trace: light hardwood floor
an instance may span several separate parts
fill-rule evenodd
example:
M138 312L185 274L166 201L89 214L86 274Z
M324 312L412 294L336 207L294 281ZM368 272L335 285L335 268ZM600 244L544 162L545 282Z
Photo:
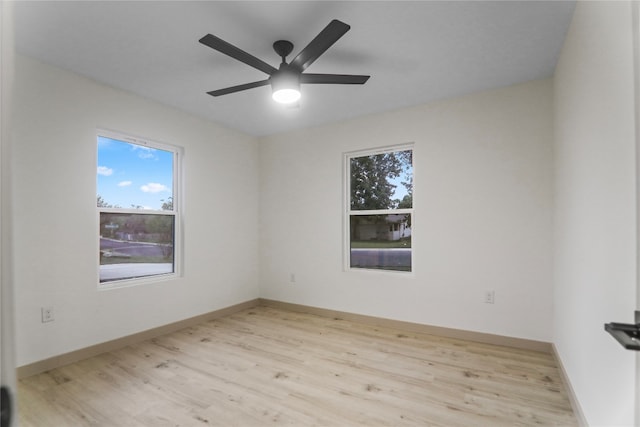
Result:
M261 426L266 425L321 426L472 426L577 425L553 357L549 354L439 337L268 307L257 307L219 319L20 380L18 388L20 426Z

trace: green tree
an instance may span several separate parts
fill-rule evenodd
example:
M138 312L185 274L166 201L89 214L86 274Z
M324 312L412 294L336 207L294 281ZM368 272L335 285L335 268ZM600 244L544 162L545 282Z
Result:
M413 150L407 150L350 158L350 200L351 210L381 210L401 208L412 208L413 173L412 162ZM355 232L361 223L383 223L387 221L387 215L378 215L366 216L352 215L351 220L351 236L352 240L356 239ZM402 200L393 197L397 187L398 178L402 178L399 183L406 188L407 193ZM405 221L410 225L409 214Z
M122 207L118 205L114 205L110 204L103 199L102 196L98 195L97 196L97 207L100 208L120 208Z
M112 208L117 207L108 203L99 195L97 195L97 207L106 208Z
M154 236L153 243L159 243L164 257L169 259L173 253L174 223L174 217L170 215L154 215L146 222L146 228L147 232Z
M397 207L400 209L408 209L412 208L412 194L410 193L406 195L405 195L401 201L400 200Z
M413 184L413 150L407 150L405 151L401 151L396 153L400 160L402 164L403 169L404 179L401 183L407 190L407 195L404 196L402 200L400 200L397 207L400 209L408 208L412 208Z
M396 207L397 201L392 198L396 186L389 180L399 177L402 172L402 162L395 153L385 153L381 154L351 158L350 164L351 178L350 180L351 186L350 190L351 210L366 210L389 209Z
M114 237L116 230L121 230L127 220L120 214L112 213L100 213L100 231L101 235L110 237ZM108 223L110 227L106 227Z
M168 200L161 199L160 201L163 202L161 208L163 210L172 211L173 209L173 197L170 197L166 199Z
M352 158L350 164L351 178L350 182L351 210L366 210L408 208L412 208L413 173L412 160L413 150L400 151ZM397 178L401 178L400 184L405 187L408 194L401 200L392 198L397 186L393 181L397 182Z

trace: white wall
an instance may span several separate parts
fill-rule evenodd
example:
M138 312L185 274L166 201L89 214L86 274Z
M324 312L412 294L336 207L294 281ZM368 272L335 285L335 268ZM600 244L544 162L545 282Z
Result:
M636 236L634 138L631 10L629 2L578 2L572 22L555 75L555 173L556 177L555 224L555 301L554 342L588 422L591 426L634 425L634 353L625 350L603 330L603 324L612 321L632 323L636 297Z
M18 55L16 65L13 169L15 229L15 263L17 346L17 362L19 366L67 352L187 318L258 297L258 221L258 149L256 140L177 111ZM104 291L97 291L97 257L98 251L96 206L96 127L111 129L184 147L184 278L154 284ZM43 324L39 321L42 306L54 306L55 322Z
M13 277L12 255L11 251L12 235L11 200L10 195L11 183L10 167L11 125L14 73L14 10L12 2L0 2L0 385L8 392L10 397L9 408L2 407L2 411L10 411L15 415L16 389L15 350L15 337ZM14 415L7 423L9 427L18 425Z
M537 81L465 97L256 140L180 112L20 56L16 58L13 170L14 260L16 292L17 364L22 365L262 296L278 300L421 323L554 342L590 425L633 425L635 354L623 350L602 328L606 321L631 321L635 307L636 229L630 5L626 3L579 2L554 81ZM149 285L105 291L96 290L95 127L107 128L185 147L185 278ZM406 142L415 142L414 274L410 275L342 270L343 209L342 156L343 152ZM56 322L40 324L41 306L54 306ZM483 304L483 291L496 290L496 304ZM552 216L555 223L555 250L552 240Z
M549 79L402 110L262 139L260 143L261 174L260 179L261 297L387 318L544 341L551 341L552 290L551 286L552 138L552 85ZM343 270L342 251L343 191L343 152L414 141L414 199L415 215L413 221L414 275ZM483 304L483 292L489 289L495 290L495 305ZM289 282L291 272L297 277L295 285Z

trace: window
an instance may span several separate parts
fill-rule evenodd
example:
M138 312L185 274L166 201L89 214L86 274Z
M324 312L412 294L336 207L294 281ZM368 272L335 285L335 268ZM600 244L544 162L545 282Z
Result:
M347 268L402 271L412 271L413 168L413 151L411 146L398 146L372 151L345 154L346 183L345 187L347 214L345 245L346 250L345 263Z
M99 283L103 285L114 282L129 282L133 280L150 277L176 275L177 232L179 227L177 187L178 165L178 152L177 148L106 131L99 131L97 139L97 207L99 219Z

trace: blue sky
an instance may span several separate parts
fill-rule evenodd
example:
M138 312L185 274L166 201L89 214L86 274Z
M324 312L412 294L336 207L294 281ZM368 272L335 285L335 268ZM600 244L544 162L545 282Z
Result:
M148 147L99 136L98 141L97 192L106 203L124 208L130 208L132 204L142 206L146 209L161 209L162 201L173 196L173 152Z
M413 175L413 169L412 165L405 165L404 169L400 176L396 178L388 178L388 182L390 182L396 186L396 187L391 198L396 199L402 200L408 193L407 189L402 183L403 181L407 181L407 174Z

